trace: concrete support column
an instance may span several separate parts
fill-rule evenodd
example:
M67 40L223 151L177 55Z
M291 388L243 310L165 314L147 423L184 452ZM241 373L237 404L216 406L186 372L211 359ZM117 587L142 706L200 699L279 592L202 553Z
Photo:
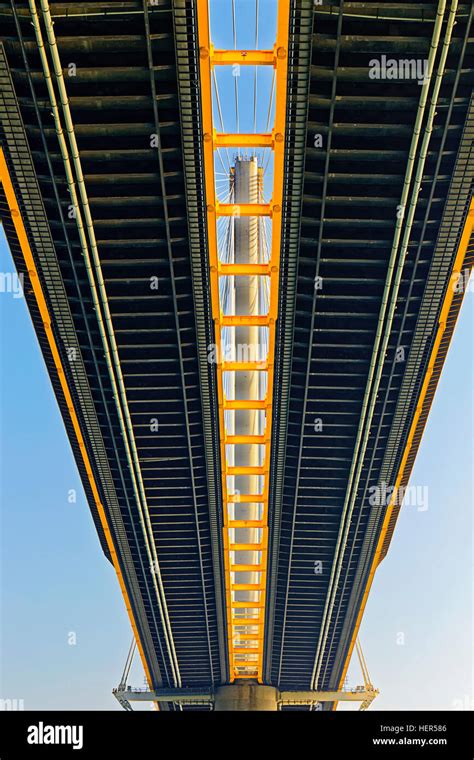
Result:
M234 219L234 259L236 264L256 264L259 260L259 230L257 218L242 217ZM259 203L259 172L257 158L236 158L234 173L234 203ZM235 276L234 283L235 315L257 315L259 311L259 276ZM254 361L259 358L260 346L259 326L236 326L234 332L236 355L244 360ZM255 400L259 398L260 380L258 372L239 371L235 373L235 400ZM261 433L260 426L261 416L259 410L239 410L234 413L234 429L236 435L257 435ZM258 466L260 462L259 444L240 444L235 446L235 466ZM234 481L235 491L242 493L260 493L261 475L237 475ZM259 520L259 505L255 503L235 504L236 518L240 520ZM235 542L251 544L259 541L258 528L240 528L235 530ZM257 572L240 572L235 574L235 583L248 584L257 584L261 578ZM257 564L259 559L258 553L253 551L236 552L236 564ZM259 601L258 591L248 590L235 592L236 601ZM237 634L234 638L234 646L256 645L247 639L241 640ZM239 632L248 635L255 632L251 626ZM242 615L247 618L254 612L242 610ZM243 661L248 658L243 654L238 658ZM253 664L256 654L249 657Z
M273 687L251 683L242 683L244 682L220 687L216 690L215 699L215 711L277 711L277 689Z

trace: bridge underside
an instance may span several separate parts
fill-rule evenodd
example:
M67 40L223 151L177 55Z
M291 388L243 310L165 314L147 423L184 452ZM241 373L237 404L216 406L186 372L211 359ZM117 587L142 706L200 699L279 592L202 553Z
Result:
M222 538L223 513L215 364L207 362L209 345L215 343L211 313L201 121L197 5L189 0L161 0L155 5L138 2L49 3L84 177L130 422L121 426L117 413L118 370L110 371L68 181L28 2L0 2L0 141L35 266L29 264L4 183L0 193L1 217L64 421L104 552L115 564L130 608L152 689L182 687L212 689L229 681ZM452 272L471 269L474 257L471 204L474 158L472 6L459 3L425 162L420 149L428 118L429 100L414 158L421 183L397 291L385 289L422 87L416 80L390 81L368 77L371 59L426 59L430 53L437 3L314 3L310 0L291 0L288 45L288 93L279 308L275 357L264 682L281 690L340 689L375 567L388 551L399 509L371 503L370 496L380 484L407 484L463 297L463 289L452 290ZM371 416L360 428L378 332L387 338L386 350L375 355L374 368L380 375ZM38 284L43 292L60 361L59 365L37 296ZM58 368L68 387L85 447L80 445ZM393 321L379 318L385 297L394 299ZM354 464L359 475L349 519L343 508L352 492ZM338 583L332 588L331 568L339 558ZM348 529L343 548L338 545L341 524ZM368 437L365 450L357 456L360 435ZM183 709L209 709L210 704L190 704ZM401 237L407 232L407 216L402 220ZM143 503L150 522L143 528ZM101 517L93 484L105 512ZM439 69L441 45L433 69ZM180 709L170 701L161 708Z

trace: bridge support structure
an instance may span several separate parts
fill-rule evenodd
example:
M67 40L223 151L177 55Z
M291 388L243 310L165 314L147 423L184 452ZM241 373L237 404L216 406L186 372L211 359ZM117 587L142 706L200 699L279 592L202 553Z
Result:
M132 688L127 685L135 650L135 641L132 642L118 687L113 690L113 694L125 710L132 711L131 701L149 701L156 704L172 702L181 705L213 705L214 711L278 711L282 705L309 706L319 710L324 702L336 704L340 701L360 702L360 711L366 710L380 692L372 684L360 642L356 640L356 649L364 682L364 686L357 686L351 689L327 690L302 690L292 689L280 691L277 687L261 684L255 679L237 680L230 684L226 684L215 687L199 687L163 688L152 690L146 688Z
M214 700L214 711L277 711L278 708L277 691L274 687L248 682L238 682L231 685L222 686L216 689Z
M360 710L366 710L379 692L370 684L348 690L330 691L288 690L280 691L274 687L247 681L218 687L214 689L194 689L190 688L149 690L145 689L135 689L125 686L113 690L113 694L125 709L131 709L130 703L134 701L172 702L182 705L214 704L214 711L277 711L281 705L310 706L317 706L325 702L351 701L361 703Z

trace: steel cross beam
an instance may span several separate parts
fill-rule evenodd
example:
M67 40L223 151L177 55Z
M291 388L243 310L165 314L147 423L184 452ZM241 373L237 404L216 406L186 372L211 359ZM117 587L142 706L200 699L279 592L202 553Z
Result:
M218 133L214 129L213 136L214 148L240 148L244 147L257 148L273 148L275 140L281 140L281 135L275 137L271 134L262 133L258 134L251 133L247 134L240 133L236 134Z
M232 203L231 204L216 202L215 211L218 217L237 217L241 216L250 217L272 216L274 210L279 211L280 209L272 208L270 204L266 204L260 203L256 204Z
M211 68L217 65L232 65L271 66L276 67L277 57L277 50L216 50L210 43L200 48L201 57L208 57Z
M279 702L282 704L295 705L308 705L317 702L354 701L362 703L360 710L365 709L373 700L379 694L379 690L369 687L360 686L349 690L319 691L294 691L290 690L279 692Z
M128 704L133 701L144 702L142 701L161 702L177 702L183 704L205 704L214 701L214 691L210 689L175 688L171 689L166 688L154 690L126 687L122 689L120 687L112 690L113 694L123 707L125 702Z
M227 633L231 683L236 679L256 679L260 684L263 680L263 651L267 570L269 469L272 416L275 340L278 305L280 259L287 93L288 47L290 0L278 0L276 46L271 50L215 50L210 38L208 0L197 0L204 168L206 193L211 299L215 333L222 487L224 563L227 618ZM275 118L271 133L251 135L218 134L214 126L212 103L212 79L214 67L225 65L273 66L275 72ZM224 204L217 201L214 154L218 147L266 147L273 151L274 161L272 203ZM217 219L224 216L270 217L272 230L270 262L259 272L218 261ZM265 420L263 440L254 441L264 446L263 466L256 468L230 467L226 460L229 441L226 429L226 410L262 410ZM220 302L220 278L230 274L235 277L259 274L270 278L268 315L223 315ZM223 330L233 326L265 326L268 332L268 351L264 361L259 357L251 357L251 361L226 361L222 354ZM251 371L255 370L267 372L266 397L257 401L227 399L224 392L224 372ZM234 540L235 521L232 512L236 504L261 504L257 543L239 543ZM263 479L262 493L243 495L228 491L228 476L260 474ZM249 572L260 576L254 590L259 601L249 602L236 601L235 592L242 589L234 577L237 572ZM256 564L240 563L234 553L240 551L252 551L260 558ZM249 645L241 648L233 642L242 640L242 634Z

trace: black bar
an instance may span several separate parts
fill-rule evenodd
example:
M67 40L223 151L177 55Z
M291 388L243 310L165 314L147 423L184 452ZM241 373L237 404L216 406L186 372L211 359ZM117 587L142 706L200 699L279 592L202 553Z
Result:
M385 712L381 711L353 712L302 712L298 711L237 713L194 711L174 712L150 712L107 712L5 711L0 713L0 760L17 760L24 757L97 757L99 751L106 750L107 756L136 757L138 753L157 756L165 752L168 757L181 756L188 744L193 755L203 752L226 757L244 753L251 747L251 756L255 758L260 751L266 759L273 750L276 757L292 756L292 748L301 756L316 757L328 752L335 758L348 751L351 757L403 757L472 759L474 755L474 739L472 733L472 715L471 711L449 712ZM59 743L46 743L55 738Z

